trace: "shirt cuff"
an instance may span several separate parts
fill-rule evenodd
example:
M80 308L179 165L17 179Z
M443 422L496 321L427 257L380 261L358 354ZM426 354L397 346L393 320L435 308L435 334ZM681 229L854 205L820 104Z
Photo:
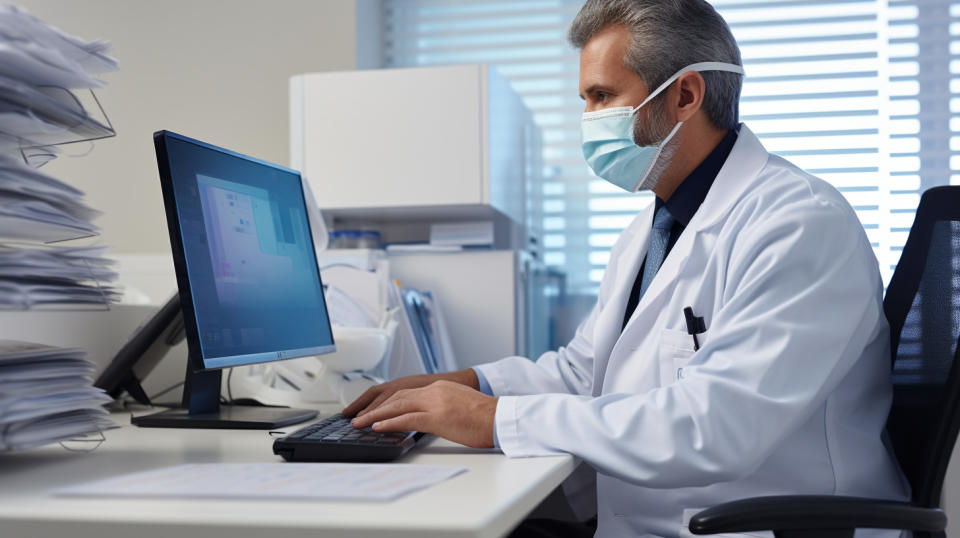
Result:
M479 391L489 396L494 396L491 386L485 376L478 368L474 367L473 369L477 376L478 380Z
M495 447L501 449L508 457L513 457L508 451L513 452L519 443L519 437L517 421L517 411L516 409L518 397L499 397L495 413ZM506 443L506 446L500 443Z
M493 396L493 392L491 387L484 374L478 368L472 368L476 374L478 379L479 391L489 396ZM496 422L494 423L493 434L494 448L500 448L499 441L497 433Z

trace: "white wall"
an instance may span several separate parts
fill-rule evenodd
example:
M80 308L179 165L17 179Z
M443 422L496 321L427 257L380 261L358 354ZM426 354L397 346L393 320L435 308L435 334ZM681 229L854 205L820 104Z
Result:
M11 0L38 17L70 33L86 39L105 39L113 43L120 70L102 77L110 84L97 95L118 132L115 138L98 141L92 153L81 158L61 157L43 169L88 192L88 203L106 213L95 222L103 228L102 241L113 246L116 253L169 252L169 246L151 133L165 128L283 165L289 161L288 77L305 72L354 69L356 62L356 0L163 0Z

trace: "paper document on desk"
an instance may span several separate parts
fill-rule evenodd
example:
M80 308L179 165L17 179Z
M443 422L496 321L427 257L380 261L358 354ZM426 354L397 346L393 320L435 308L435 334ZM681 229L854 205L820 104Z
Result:
M405 464L280 463L222 463L218 464L189 464L129 474L90 483L76 485L57 490L56 494L64 496L127 498L131 497L176 498L309 500L330 501L389 501L446 480L466 471L466 467Z

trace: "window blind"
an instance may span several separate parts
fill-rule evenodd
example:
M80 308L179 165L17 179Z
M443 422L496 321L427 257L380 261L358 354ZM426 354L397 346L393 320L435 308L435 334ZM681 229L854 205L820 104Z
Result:
M922 189L952 181L960 185L960 2L924 0L719 0L712 2L727 21L740 45L746 72L740 110L741 118L770 150L836 186L854 208L877 255L885 283L899 257ZM384 66L410 66L481 62L493 63L523 98L543 132L542 230L545 262L567 272L568 293L595 293L616 237L636 213L654 200L651 193L627 194L592 175L581 156L579 124L584 103L577 97L579 53L566 44L566 29L583 3L579 0L383 0Z

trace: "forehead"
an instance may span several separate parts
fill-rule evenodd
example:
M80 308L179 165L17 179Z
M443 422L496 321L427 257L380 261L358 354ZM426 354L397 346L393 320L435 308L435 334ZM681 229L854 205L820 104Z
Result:
M598 32L588 40L581 51L580 58L580 81L581 89L589 85L584 82L601 83L600 79L619 78L630 74L637 76L625 65L624 60L630 41L630 34L626 27L619 25L611 25Z

